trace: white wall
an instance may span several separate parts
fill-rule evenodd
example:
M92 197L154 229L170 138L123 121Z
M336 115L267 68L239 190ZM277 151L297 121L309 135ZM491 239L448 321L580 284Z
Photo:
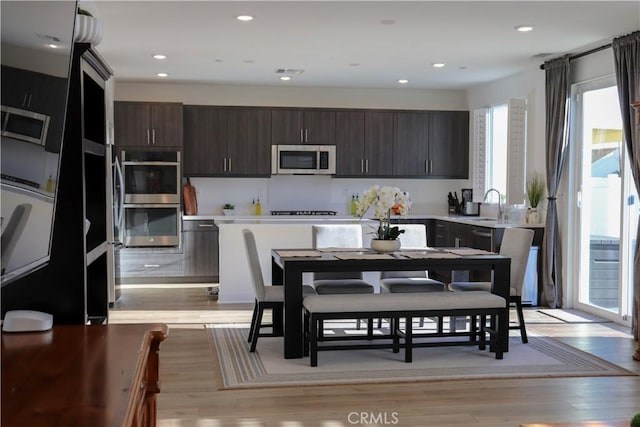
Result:
M117 82L114 99L124 101L170 101L196 105L247 106L275 106L339 108L422 109L467 110L466 91L442 90L385 89L329 88L278 87L274 86L225 86L209 84L136 83Z

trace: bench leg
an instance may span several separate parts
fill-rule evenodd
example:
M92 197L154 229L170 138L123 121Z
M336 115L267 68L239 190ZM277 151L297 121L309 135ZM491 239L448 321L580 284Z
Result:
M304 320L303 327L303 354L304 358L309 356L310 334L310 323L309 314L305 309L303 320Z
M391 318L389 319L390 327L390 333L392 334L393 338L393 353L399 353L400 349L399 319L397 318Z
M412 363L412 321L413 321L412 317L407 317L405 323L406 323L405 328L405 363Z
M309 337L310 343L309 347L310 359L310 367L317 367L317 355L318 351L317 347L318 333L318 324L322 325L323 321L318 319L311 313L310 320L310 326Z

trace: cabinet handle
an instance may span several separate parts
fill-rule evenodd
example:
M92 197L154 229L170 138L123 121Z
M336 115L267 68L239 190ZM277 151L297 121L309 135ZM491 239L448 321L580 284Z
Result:
M361 173L364 173L364 159L361 159Z
M150 142L150 129L147 129L147 143L149 146Z
M152 142L154 146L156 143L156 134L155 129L152 129Z
M365 162L365 171L367 174L369 169L368 166L368 159L366 159Z
M305 129L304 133L305 135L305 142L308 142L308 129Z
M27 93L25 93L23 99L22 106L24 107L28 107L28 100L29 94Z
M458 248L459 247L460 247L461 242L461 238L457 237L455 237L454 240L454 247Z
M472 234L479 237L492 238L492 233L488 232L481 232L476 230L472 230Z
M433 166L432 168L433 163L432 160L429 160L429 169L428 173L430 174L433 173Z
M303 129L300 129L300 142L303 143L304 141Z
M227 158L224 158L223 171L226 172L227 170Z
M228 172L231 172L232 170L232 158L229 158L228 161Z

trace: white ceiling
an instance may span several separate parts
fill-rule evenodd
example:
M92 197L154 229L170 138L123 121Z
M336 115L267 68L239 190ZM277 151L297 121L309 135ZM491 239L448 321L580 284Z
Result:
M432 89L464 89L520 72L564 53L576 53L611 42L611 38L640 29L640 0L624 1L238 1L81 1L79 5L93 12L104 21L104 38L97 48L112 68L118 81L158 81L157 72L165 72L170 75L162 81L179 82L203 82L226 85L260 85L342 87L396 88L398 79L408 79L407 88ZM289 82L281 82L275 71L280 68L304 69ZM515 32L514 27L521 24L535 25L535 31L527 33ZM250 22L239 22L234 16L248 13L256 18ZM168 59L159 62L151 57L155 53L164 53ZM438 70L430 66L435 62L444 62L447 66Z

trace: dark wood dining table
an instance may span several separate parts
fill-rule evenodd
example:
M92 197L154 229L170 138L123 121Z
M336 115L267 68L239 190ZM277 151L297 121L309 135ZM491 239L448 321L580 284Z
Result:
M303 291L303 273L314 272L340 272L359 271L363 272L428 270L449 271L463 270L474 271L492 270L492 293L502 296L508 301L509 297L510 258L501 255L468 250L468 255L448 256L437 254L465 253L463 248L439 248L431 257L425 252L424 257L410 257L411 253L415 256L416 251L399 251L386 258L381 258L366 248L356 252L335 251L323 249L272 249L272 285L284 285L284 322L283 326L284 336L284 355L286 359L303 357ZM509 322L507 309L507 316L498 316L498 344L504 351L508 351L508 326Z

